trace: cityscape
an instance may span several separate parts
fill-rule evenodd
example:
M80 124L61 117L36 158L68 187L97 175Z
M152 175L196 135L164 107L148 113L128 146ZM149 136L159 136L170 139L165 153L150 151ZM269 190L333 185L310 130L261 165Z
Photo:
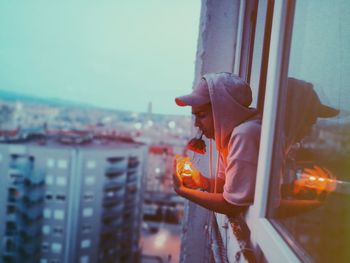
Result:
M6 93L0 101L0 168L1 174L0 197L0 216L5 222L0 226L1 252L0 262L33 262L48 263L71 262L179 262L181 219L183 214L184 200L176 195L172 186L173 159L176 154L185 154L185 146L190 136L191 116L161 115L152 113L152 105L150 101L147 113L137 113L98 108L90 105L79 105L68 101L40 100L34 97L20 97L16 94Z

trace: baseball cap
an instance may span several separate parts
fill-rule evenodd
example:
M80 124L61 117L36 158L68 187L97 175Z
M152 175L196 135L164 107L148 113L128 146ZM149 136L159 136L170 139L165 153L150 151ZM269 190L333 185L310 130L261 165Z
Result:
M322 103L320 99L313 86L313 84L305 81L289 77L288 80L289 89L293 88L291 89L293 90L289 90L290 92L294 90L292 89L298 88L300 92L304 92L303 96L310 96L311 98L310 102L312 102L312 107L315 107L316 111L317 117L324 118L329 118L334 117L338 115L340 111L339 110L332 107L326 105Z
M339 110L323 104L320 104L318 110L318 116L322 118L328 118L337 116L339 114Z
M210 102L210 97L209 92L208 85L205 79L203 78L193 90L190 94L182 96L175 98L175 101L178 106L196 106L206 104Z

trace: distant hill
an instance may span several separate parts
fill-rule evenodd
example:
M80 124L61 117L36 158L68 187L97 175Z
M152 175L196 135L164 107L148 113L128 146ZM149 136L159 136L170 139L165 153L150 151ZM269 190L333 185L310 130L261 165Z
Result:
M20 101L29 103L40 104L46 104L55 106L68 107L96 107L92 105L91 105L87 103L74 102L72 101L55 98L44 98L39 96L35 96L26 94L21 94L16 92L0 90L0 100L11 101Z
M125 110L117 109L106 108L87 103L81 102L77 102L56 98L49 98L31 95L14 92L10 91L0 90L0 100L7 101L11 101L13 102L18 101L33 104L42 104L54 106L58 107L73 108L80 108L84 109L89 108L93 108L113 112L117 113L121 116L126 116L124 117L128 119L133 112ZM156 114L153 113L152 116L153 119L163 119L168 117L170 115ZM145 112L139 112L138 114L140 117L147 118L149 115ZM184 116L178 115L172 115L175 117L182 117Z

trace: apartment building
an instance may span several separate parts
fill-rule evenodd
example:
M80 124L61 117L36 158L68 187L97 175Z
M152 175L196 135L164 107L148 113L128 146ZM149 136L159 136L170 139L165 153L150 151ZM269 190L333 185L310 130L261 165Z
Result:
M142 217L142 184L146 153L145 147L141 144L120 142L115 140L103 139L94 139L80 144L73 141L60 138L47 138L19 143L0 144L0 168L1 174L0 197L1 202L0 217L4 219L4 224L0 225L1 253L0 262L27 262L58 263L79 262L83 263L94 262L133 262L140 254L138 243Z

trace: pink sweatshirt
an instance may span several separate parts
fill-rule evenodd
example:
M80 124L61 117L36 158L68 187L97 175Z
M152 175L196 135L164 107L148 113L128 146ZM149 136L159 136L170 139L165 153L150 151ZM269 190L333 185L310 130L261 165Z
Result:
M251 90L248 84L238 77L232 77L232 73L212 73L204 76L208 84L210 98L212 106L213 115L215 130L215 140L216 146L219 152L219 160L217 170L217 176L225 180L223 196L227 202L237 205L249 205L253 203L259 147L261 124L261 118L256 109L249 107L252 100Z

